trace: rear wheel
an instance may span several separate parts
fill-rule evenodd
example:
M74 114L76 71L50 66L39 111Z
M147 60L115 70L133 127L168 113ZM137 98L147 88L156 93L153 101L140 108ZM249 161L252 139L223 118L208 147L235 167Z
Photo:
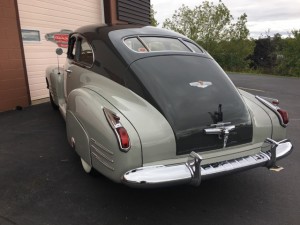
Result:
M81 158L81 163L83 168L86 173L90 174L91 173L93 169L92 166L89 165L85 160Z
M50 100L52 107L54 110L58 110L59 108L54 101L50 92L49 90L49 92Z

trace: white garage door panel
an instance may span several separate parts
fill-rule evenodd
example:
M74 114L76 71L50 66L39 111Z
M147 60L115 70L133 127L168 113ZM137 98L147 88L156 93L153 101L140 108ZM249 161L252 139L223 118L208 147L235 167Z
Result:
M49 93L48 89L44 88L46 89L43 89L35 91L31 91L31 94L38 96L40 96L40 98L32 99L34 100L41 99L49 97Z
M74 12L75 14L79 11L81 12L78 14L92 13L99 14L99 11L101 11L101 6L100 1L93 0L85 1L73 0L75 1L61 0L18 0L18 4L24 6L33 6L46 9L53 10L59 12Z
M46 89L45 74L45 70L49 65L53 65L57 66L57 57L54 50L58 47L56 43L45 40L45 35L54 32L59 32L62 30L69 30L74 31L79 27L91 24L104 24L103 17L102 0L18 0L18 4L21 27L21 29L38 30L40 34L40 41L31 42L23 41L30 92L32 100L48 97L48 90ZM66 54L59 57L60 65L63 66ZM64 47L64 52L67 52Z
M76 15L76 17L77 18L72 18L73 14L69 13L60 13L63 15L59 15L59 17L52 15L56 12L51 12L47 14L42 12L45 10L40 10L39 13L35 13L36 20L45 21L47 21L46 22L50 20L57 23L61 23L66 24L73 25L75 21L74 20L76 19L77 22L81 22L89 24L91 20L95 20L96 17L86 17L78 15ZM31 18L33 12L21 11L20 12L20 17L27 18Z

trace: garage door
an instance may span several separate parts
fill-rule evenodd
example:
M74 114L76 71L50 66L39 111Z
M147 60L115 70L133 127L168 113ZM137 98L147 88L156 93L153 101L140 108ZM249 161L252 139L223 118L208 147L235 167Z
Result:
M104 23L103 6L103 0L22 0L18 0L19 15L20 19L22 34L29 85L31 99L34 100L45 98L49 96L45 80L45 70L48 65L57 65L57 57L54 50L59 46L64 48L64 53L66 50L66 38L69 33L84 25L93 24L100 24ZM60 57L60 64L64 63L65 54Z

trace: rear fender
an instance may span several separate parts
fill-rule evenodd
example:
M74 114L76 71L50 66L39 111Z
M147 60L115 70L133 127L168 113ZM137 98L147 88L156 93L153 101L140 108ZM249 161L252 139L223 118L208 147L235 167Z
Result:
M281 126L278 118L276 114L271 110L255 98L255 96L249 93L242 90L239 90L249 108L252 112L252 116L253 120L256 120L256 129L261 131L259 132L257 138L256 138L258 141L260 135L261 139L263 139L264 135L263 129L267 129L267 126L271 127L269 128L271 132L268 137L270 137L275 140L277 141L282 140L286 138L286 128Z
M142 156L140 140L138 135L135 129L127 119L114 107L101 96L97 93L91 90L84 88L74 89L69 95L68 100L66 119L67 136L70 143L75 142L75 151L90 165L98 171L116 182L120 182L122 175L127 171L134 168L142 166ZM105 116L103 110L104 107L114 112L119 117L122 124L129 134L131 145L130 150L126 153L121 151L116 137Z

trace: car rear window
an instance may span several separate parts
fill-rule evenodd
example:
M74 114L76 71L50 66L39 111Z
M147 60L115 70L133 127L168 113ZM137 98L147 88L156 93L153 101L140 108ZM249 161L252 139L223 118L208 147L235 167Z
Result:
M148 51L145 47L138 39L139 38L133 37L135 38L127 38L124 42L128 48L129 48L134 51L139 52L146 52Z
M199 47L192 43L187 41L184 41L185 44L192 50L197 53L203 53L203 52Z
M130 49L136 52L141 52L139 53L147 52L168 51L174 51L193 52L202 53L202 51L195 45L189 42L184 41L184 43L180 40L175 38L161 37L132 37L124 40L125 45Z

